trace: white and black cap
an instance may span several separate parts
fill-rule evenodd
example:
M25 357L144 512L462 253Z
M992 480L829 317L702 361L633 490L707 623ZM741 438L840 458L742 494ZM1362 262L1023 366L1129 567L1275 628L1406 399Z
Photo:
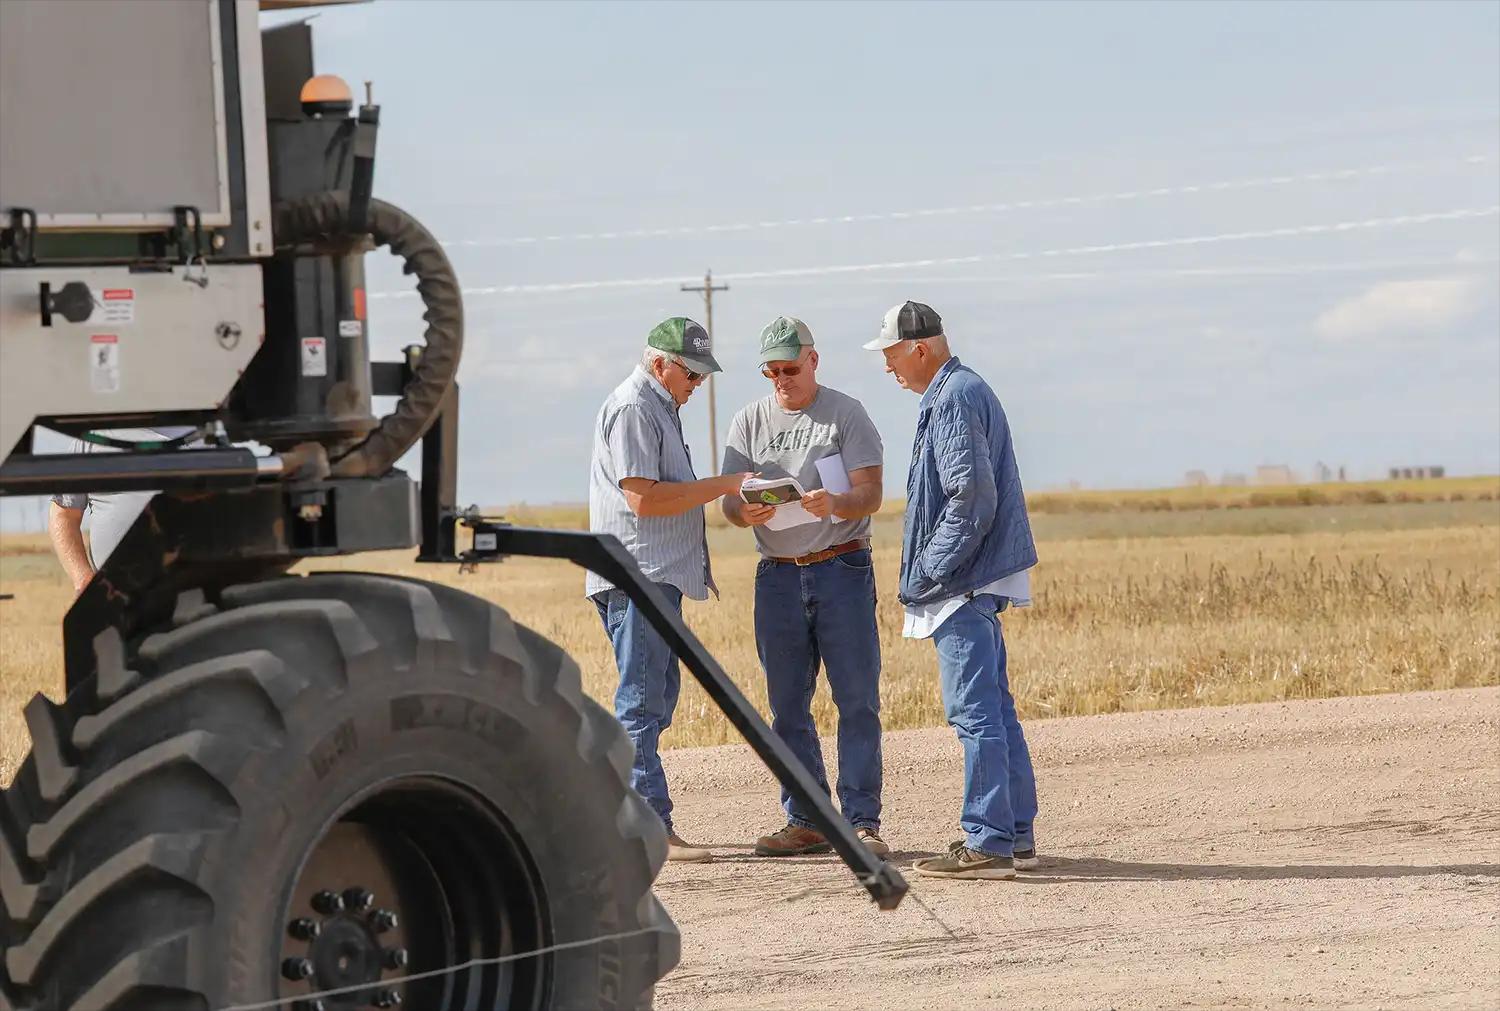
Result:
M925 304L912 301L907 301L892 307L884 316L879 337L862 345L866 350L881 351L894 346L905 340L916 340L943 335L942 320L937 312Z

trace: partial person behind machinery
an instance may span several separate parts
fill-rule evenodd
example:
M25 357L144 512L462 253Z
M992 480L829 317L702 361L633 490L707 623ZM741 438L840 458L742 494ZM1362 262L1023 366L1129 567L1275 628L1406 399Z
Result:
M75 595L81 593L117 546L156 492L138 491L110 493L64 493L51 496L48 513L48 533L54 552L72 584ZM175 441L195 431L190 428L180 428L103 430L97 434L113 440L136 443ZM109 447L98 442L73 439L72 451L85 453L109 451ZM83 530L85 516L89 524L89 538L85 540Z

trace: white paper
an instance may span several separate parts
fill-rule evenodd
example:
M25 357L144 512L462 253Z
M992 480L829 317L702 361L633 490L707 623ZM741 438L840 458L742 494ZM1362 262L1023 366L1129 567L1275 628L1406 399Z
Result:
M780 530L804 524L819 522L818 518L808 513L798 500L774 506L773 516L764 524L767 529ZM749 478L742 483L742 497L755 498L754 493L763 488L771 488L790 483L796 490L799 496L805 494L805 490L795 478Z
M799 501L775 507L772 517L764 524L767 529L779 530L805 524L819 522L819 518L814 516L807 512Z
M833 494L847 494L851 489L849 478L840 454L834 454L815 461L815 465L824 489Z

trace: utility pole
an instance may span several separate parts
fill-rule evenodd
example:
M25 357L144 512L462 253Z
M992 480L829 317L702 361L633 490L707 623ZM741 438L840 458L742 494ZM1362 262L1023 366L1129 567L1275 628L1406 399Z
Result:
M712 346L714 333L712 299L713 291L728 291L729 285L713 285L711 269L706 270L702 286L681 285L681 290L685 292L701 292L704 298L706 317L706 329ZM710 427L710 444L711 450L710 473L716 473L720 465L717 443L715 377L711 372L708 378L708 404Z

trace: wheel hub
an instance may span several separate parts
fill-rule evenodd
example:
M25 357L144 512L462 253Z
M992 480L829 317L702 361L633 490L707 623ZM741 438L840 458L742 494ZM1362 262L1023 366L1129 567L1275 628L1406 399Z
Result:
M281 929L280 995L297 1011L350 1011L357 1008L423 1007L424 1011L473 1006L535 1007L546 990L544 959L473 969L411 982L403 977L538 947L545 933L536 881L527 872L528 863L502 820L477 805L456 803L468 795L455 785L429 782L391 785L364 799L313 844L293 891ZM309 995L342 988L349 991L318 998Z

